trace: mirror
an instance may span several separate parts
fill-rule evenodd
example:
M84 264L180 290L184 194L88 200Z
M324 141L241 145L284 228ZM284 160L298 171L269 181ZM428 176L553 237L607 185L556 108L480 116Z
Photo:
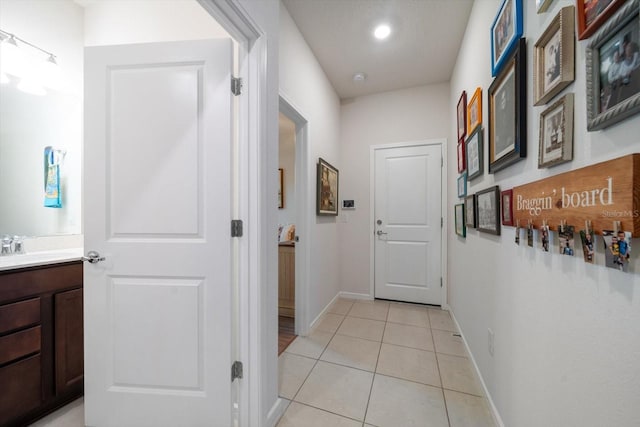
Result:
M49 11L58 5L49 5L45 2L4 2L0 22L0 68L0 235L45 236L81 233L82 95L82 65L83 43L81 9L70 1L66 10ZM59 165L61 207L45 207L45 159L44 150L48 146L66 153ZM33 86L25 87L25 80L40 71L48 56L44 51L54 54L58 65L54 70L57 80L47 80L47 75L39 74L42 79ZM17 46L7 46L8 33L16 36Z

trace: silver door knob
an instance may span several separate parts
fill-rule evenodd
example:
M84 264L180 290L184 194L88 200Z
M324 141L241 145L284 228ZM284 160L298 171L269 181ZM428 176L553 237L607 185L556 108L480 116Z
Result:
M388 233L381 231L383 230L379 230L375 233L379 236L388 234Z
M101 257L99 253L96 251L89 251L86 257L82 257L82 261L86 261L93 264L105 260L105 257Z

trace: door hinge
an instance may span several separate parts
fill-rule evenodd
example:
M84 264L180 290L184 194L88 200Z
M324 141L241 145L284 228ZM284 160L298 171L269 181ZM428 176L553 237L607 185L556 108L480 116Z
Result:
M241 220L232 220L231 223L231 237L242 237L243 235L243 221Z
M235 379L242 379L243 377L243 366L242 362L238 361L234 361L231 368L231 379L232 383Z
M441 289L443 286L443 279L441 276L440 281Z
M233 95L237 96L241 94L241 90L243 85L243 82L241 78L231 76L231 91Z
M441 217L441 228L443 228L443 217Z
M441 157L441 169L443 167L444 163L443 157Z

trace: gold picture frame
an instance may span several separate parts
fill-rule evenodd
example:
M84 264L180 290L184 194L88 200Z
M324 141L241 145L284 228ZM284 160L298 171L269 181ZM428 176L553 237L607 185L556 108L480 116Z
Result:
M330 216L338 216L338 206L339 170L321 158L320 157L317 166L317 215L321 216L325 215Z
M467 117L466 135L470 135L475 129L478 126L482 123L482 90L479 86L475 91L473 95L467 105L467 110L466 119Z

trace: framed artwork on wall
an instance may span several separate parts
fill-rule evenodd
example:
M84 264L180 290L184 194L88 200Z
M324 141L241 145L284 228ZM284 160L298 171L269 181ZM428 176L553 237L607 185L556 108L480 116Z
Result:
M513 214L513 207L512 203L513 197L513 190L509 189L501 192L501 217L503 225L512 226L514 225Z
M496 235L500 235L500 192L498 186L494 186L476 193L477 215L477 230Z
M336 168L321 158L320 157L317 166L317 215L321 215L338 216L338 206L339 172Z
M473 195L468 195L465 199L465 215L466 223L467 227L475 228L477 226L476 219L476 201L475 194L471 194Z
M526 118L527 113L526 106L526 39L520 38L516 49L500 73L494 80L489 88L488 98L489 102L489 173L494 173L526 157L526 138L527 133Z
M482 126L477 126L473 133L468 136L465 143L465 148L466 166L468 177L468 181L483 175L483 134L484 134Z
M553 1L554 0L536 0L536 12L539 14L545 12L549 7Z
M508 60L508 58L517 45L519 40L523 33L523 15L522 0L503 0L491 27L491 58L492 76L496 76L500 71Z
M568 93L540 114L540 122L538 160L538 168L542 168L549 167L573 160L573 130L574 108L574 93Z
M457 147L457 154L458 172L461 173L466 170L465 149L465 145L464 141L459 141Z
M279 179L278 200L278 208L280 209L284 208L284 187L283 174L283 170L284 169L280 168L278 169L279 173Z
M461 142L466 135L467 123L467 98L466 91L463 91L457 105L457 116L458 142Z
M465 209L463 203L454 205L455 226L455 230L456 234L462 237L466 237Z
M471 134L482 122L482 90L479 86L475 91L474 94L469 102L467 109L467 134Z
M468 173L464 172L458 177L457 182L457 184L458 198L462 198L466 196L467 190L467 174Z
M545 30L534 46L534 64L533 73L534 95L534 105L543 105L574 81L575 65L574 52L575 48L574 31L574 13L575 9L572 5L561 9Z
M578 29L578 38L581 40L588 38L618 9L624 4L626 0L576 0L577 7Z
M603 129L640 112L640 54L638 46L640 45L639 0L629 0L593 35L586 49L587 111L587 131L593 131Z

